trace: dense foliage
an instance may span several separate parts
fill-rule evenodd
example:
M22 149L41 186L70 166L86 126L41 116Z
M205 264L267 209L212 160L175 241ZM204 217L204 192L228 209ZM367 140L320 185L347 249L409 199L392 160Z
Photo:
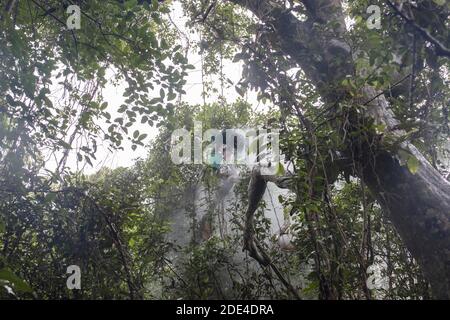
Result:
M268 298L281 299L431 299L430 284L394 226L386 209L363 179L365 172L358 152L362 147L359 133L371 142L374 135L410 174L416 175L421 165L418 157L398 147L405 141L415 146L442 177L449 178L450 95L449 58L384 1L347 1L343 7L350 20L347 38L355 65L354 73L323 88L283 51L273 27L248 13L239 1L115 1L71 1L9 0L0 6L0 299L206 299L219 298L252 299ZM242 228L248 200L247 188L250 172L243 168L231 205L220 207L216 198L222 182L216 167L193 165L176 166L170 159L171 132L178 127L193 131L193 121L200 121L207 128L237 128L248 126L280 129L282 152L295 169L294 188L280 198L296 250L281 252L264 211L273 204L261 203L256 215L256 235L271 259L271 266L260 266L242 250ZM449 6L444 1L421 0L404 6L417 25L445 47L450 47ZM111 150L123 149L125 139L129 141L131 151L147 147L149 155L128 168L102 168L92 175L82 171L95 161L99 143ZM369 85L386 96L403 132L399 137L386 126L364 116L369 103L360 92ZM203 105L191 104L185 80L194 67L188 57L194 54L201 56ZM309 1L274 1L303 21L310 17ZM173 218L182 216L188 228L188 243L181 245L171 237ZM67 5L79 4L82 14L82 28L74 31L66 28ZM102 96L106 86L124 85L124 104L109 105ZM381 29L367 29L368 4L378 4L384 12ZM82 270L82 290L68 290L66 268L77 264ZM242 79L233 85L225 66L234 63L243 64ZM207 196L204 217L198 222L197 191L200 186ZM318 33L337 29L333 22L323 24L319 13L311 23ZM374 288L367 286L373 264L385 284ZM178 26L170 16L173 9L184 12L188 24ZM324 98L326 90L340 93L346 98L332 105ZM149 142L141 125L160 128L157 137ZM255 91L264 111L258 110L245 99ZM338 154L348 159L344 169L330 165ZM224 215L230 216L228 232L220 232ZM234 87L241 98L234 100L225 95ZM316 73L333 74L334 64ZM199 41L189 39L188 33L199 34ZM319 46L315 60L323 59ZM205 222L212 231L205 237Z

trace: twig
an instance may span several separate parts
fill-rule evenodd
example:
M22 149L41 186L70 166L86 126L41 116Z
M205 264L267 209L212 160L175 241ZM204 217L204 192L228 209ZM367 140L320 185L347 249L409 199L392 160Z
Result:
M443 56L450 57L450 49L448 48L437 39L430 34L427 30L423 28L419 25L412 19L411 19L404 14L399 8L390 1L386 0L386 2L395 12L398 15L417 30L425 39L433 44L436 48L436 54L440 56Z
M398 85L412 75L410 73L404 77L400 80L395 83L387 89L384 90L367 101L363 103L363 106L365 106L367 105L374 100L385 93L389 90L390 90Z
M416 70L416 65L417 55L416 50L417 44L416 46L417 38L415 33L413 34L412 53L412 69L410 81L409 96L409 104L410 110L412 110L414 101L414 93L415 85L414 85Z

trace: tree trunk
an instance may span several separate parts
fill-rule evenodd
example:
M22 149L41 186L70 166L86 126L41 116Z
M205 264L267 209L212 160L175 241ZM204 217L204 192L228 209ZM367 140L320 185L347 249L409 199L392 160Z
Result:
M362 132L347 142L351 146L358 145L358 150L354 159L363 169L361 177L376 197L391 220L408 249L420 265L425 276L430 283L435 298L450 299L450 184L428 162L414 146L404 142L396 149L389 148L383 137L371 132ZM310 12L308 21L300 21L277 2L269 0L230 0L248 9L262 21L274 29L276 36L272 44L301 67L309 79L314 83L326 102L332 105L351 97L346 91L338 86L348 75L354 76L355 72L349 46L343 41L345 30L344 19L339 0L325 0L320 2L321 7L317 8L319 2L303 1ZM373 119L376 123L384 125L388 134L400 138L405 132L396 129L396 121L385 97L381 95L374 99L379 94L372 87L365 87L361 93L361 101L371 101L367 103L365 117ZM400 165L399 160L401 154L415 157L419 162L418 171L414 174L405 166ZM333 31L318 30L313 24L337 22ZM359 127L358 123L351 123L356 131Z
M417 173L413 174L404 166L400 166L398 161L389 152L379 152L375 154L366 155L374 158L370 165L365 167L363 179L382 205L385 212L389 214L390 219L400 235L403 241L413 256L418 262L425 276L430 283L434 297L442 299L450 299L450 225L449 221L450 209L450 186L431 166L415 149L415 153L420 162L420 167ZM412 145L409 150L414 150Z
M359 158L364 170L362 177L386 212L409 250L421 267L425 276L430 283L434 297L442 299L450 299L450 183L441 176L430 164L417 149L414 145L405 142L400 145L397 152L388 152L383 146L381 140L379 150L374 150L372 146L366 146ZM384 96L380 96L369 105L368 112L377 123L383 123L394 134L399 134L403 132L392 130L397 124ZM414 175L405 165L400 165L398 158L399 151L412 156L419 161L418 170ZM373 89L368 88L365 95L376 93Z

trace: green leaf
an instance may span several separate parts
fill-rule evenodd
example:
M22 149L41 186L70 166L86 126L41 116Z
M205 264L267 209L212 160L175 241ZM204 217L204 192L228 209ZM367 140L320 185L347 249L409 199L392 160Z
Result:
M138 140L141 141L145 139L148 135L147 134L143 134L139 136Z
M135 117L137 116L136 112L128 110L127 109L126 113L129 118L134 118ZM132 119L130 119L131 122Z
M236 86L235 85L235 89L240 96L243 97L244 97L245 93L245 91L242 87Z
M159 102L161 102L161 98L154 98L150 100L149 103L151 105L153 105Z
M420 163L416 157L412 155L408 158L407 165L407 166L409 170L412 174L416 174L418 171L420 164Z
M100 107L101 110L103 110L107 108L108 104L109 103L105 101L105 102L102 103Z
M56 197L56 193L53 193L52 192L48 193L45 197L44 202L46 203L50 203L54 201Z
M28 97L33 98L34 98L34 93L36 85L36 79L34 75L32 74L25 74L22 80L25 91Z
M385 132L386 130L386 125L384 124L380 124L378 125L374 125L375 130L377 134L381 134Z
M8 281L11 285L13 285L14 289L20 292L31 292L33 291L29 285L23 280L17 276L10 270L6 268L4 268L0 270L0 279Z
M173 93L169 93L168 96L168 101L174 100L176 98L176 94L172 92Z
M446 0L433 0L433 2L434 2L438 5L442 6L445 5Z
M121 113L125 112L126 108L127 110L127 105L121 105L118 110L119 113Z
M276 173L274 173L278 176L283 176L285 174L285 170L283 164L279 162L278 161L276 168Z

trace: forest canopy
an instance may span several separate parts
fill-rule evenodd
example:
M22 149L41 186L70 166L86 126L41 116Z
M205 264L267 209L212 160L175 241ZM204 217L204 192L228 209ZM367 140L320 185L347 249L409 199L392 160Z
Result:
M0 299L450 299L450 19L450 3L439 0L396 1L282 0L4 0L0 6ZM279 132L279 145L283 161L276 164L274 175L261 175L259 170L245 165L227 166L217 162L175 164L171 157L174 130L183 129L195 138L195 122L202 122L203 130L252 128ZM75 265L82 278L71 282L67 267ZM124 161L115 166L111 156Z

